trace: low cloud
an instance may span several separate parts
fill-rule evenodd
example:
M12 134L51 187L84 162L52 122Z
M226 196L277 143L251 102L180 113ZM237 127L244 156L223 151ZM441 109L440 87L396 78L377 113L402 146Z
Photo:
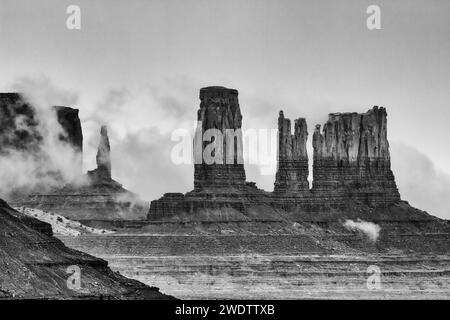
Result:
M356 221L354 221L349 219L344 222L343 225L348 230L361 233L368 237L372 242L376 242L379 236L379 231L380 233L381 227L375 223L364 221L360 219Z
M436 167L431 159L425 154L412 147L405 144L396 142L391 144L391 149L392 167L402 199L407 200L410 204L431 214L446 219L450 219L450 175Z
M57 120L56 112L51 106L58 105L70 105L76 102L77 96L70 92L58 89L46 78L21 78L11 86L14 90L23 94L24 99L34 107L35 122L33 123L21 116L15 119L15 125L7 132L3 132L2 138L15 137L9 145L2 145L2 151L0 155L0 196L7 198L11 192L17 190L28 191L37 187L49 187L61 185L68 182L81 182L79 173L74 168L74 163L81 163L80 154L75 151L72 146L64 142L59 138L66 134ZM25 149L18 144L16 134L20 134L27 131L33 142ZM36 137L41 140L37 143Z

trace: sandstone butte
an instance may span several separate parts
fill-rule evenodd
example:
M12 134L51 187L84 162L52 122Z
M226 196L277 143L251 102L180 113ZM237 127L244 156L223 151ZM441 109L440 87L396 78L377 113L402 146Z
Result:
M385 108L376 106L364 113L331 113L324 125L316 125L312 139L313 149L312 162L313 180L311 189L307 180L310 157L307 152L308 133L306 119L297 117L291 128L291 122L281 110L278 117L278 160L273 193L258 189L255 183L247 181L244 165L235 158L230 164L208 164L200 162L194 165L194 189L186 193L166 193L162 198L152 201L148 213L144 213L145 207L134 194L124 188L111 177L110 146L106 127L101 128L97 162L97 168L84 175L88 182L85 186L66 185L46 192L33 191L14 198L11 202L16 205L53 211L92 226L133 228L158 232L168 225L179 224L184 231L189 229L188 223L239 225L239 230L277 225L314 225L328 232L340 232L345 230L342 225L346 219L360 219L378 224L382 229L376 250L394 247L399 249L448 252L449 228L447 221L435 217L411 206L401 198L391 169L389 147L387 136L387 113ZM243 120L237 90L214 86L200 89L200 104L197 114L198 124L203 132L209 129L217 129L223 132L227 129L241 129ZM26 135L14 126L15 114L25 114L30 126L36 125L32 107L24 101L19 94L0 94L2 130L0 134L0 153L5 146L14 146L33 151L39 148L39 136L31 130ZM62 138L82 153L82 132L77 110L65 107L57 107L58 119L66 134ZM348 237L347 242L359 247L357 238ZM227 146L225 141L222 149L225 153L236 146ZM15 140L9 141L7 132L14 132ZM205 142L200 145L201 152L208 146ZM405 234L414 234L418 236L405 238ZM76 163L73 170L81 171ZM238 137L236 144L242 144Z

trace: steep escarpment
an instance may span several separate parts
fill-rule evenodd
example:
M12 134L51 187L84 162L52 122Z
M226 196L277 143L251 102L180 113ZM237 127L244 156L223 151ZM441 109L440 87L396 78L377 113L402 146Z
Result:
M289 119L284 118L283 111L280 111L278 122L278 166L276 174L274 189L274 194L292 193L296 194L302 191L309 190L308 173L309 175L307 148L307 140L308 134L306 120L303 118L295 119L295 125L294 134L291 133L291 123Z
M149 287L133 280L128 279L110 270L105 261L66 247L62 242L49 234L40 232L43 223L30 218L26 220L21 219L21 214L10 207L2 200L0 200L0 299L47 299L51 298L58 299L164 299L171 298L158 292L158 289ZM72 273L67 271L70 266L79 268L80 272L81 286L68 286L68 280Z
M389 144L387 138L387 114L385 109L376 107L363 114L353 113L331 113L322 133L318 124L313 137L313 184L310 190L308 179L309 173L307 147L308 133L306 120L300 117L294 121L294 132L292 133L290 119L284 118L284 113L280 111L278 122L278 159L274 187L274 191L270 193L257 189L255 185L245 180L245 172L239 152L242 148L242 118L236 90L219 87L208 87L200 90L200 108L198 112L198 126L194 143L195 172L194 177L194 190L184 195L180 193L169 193L160 199L152 202L149 213L149 219L160 219L161 217L178 216L188 213L194 216L202 210L209 209L231 208L243 214L248 213L248 208L256 206L265 206L264 212L281 209L290 212L307 212L315 214L334 209L344 210L351 202L359 203L369 206L388 206L401 200L390 165ZM229 210L232 217L236 218L235 211ZM225 138L232 134L232 139Z
M238 90L221 87L207 87L200 90L200 107L198 111L198 123L194 140L194 190L185 194L179 193L166 193L162 198L151 203L148 218L153 219L168 218L173 216L186 214L200 217L206 215L212 210L221 210L221 208L229 208L226 219L239 220L243 217L239 212L244 211L246 206L251 203L257 201L269 202L269 194L256 188L254 183L246 181L243 159L242 134L241 128L242 124L242 117L238 100Z
M201 190L206 188L223 187L228 185L234 187L241 187L245 185L245 175L242 151L242 134L241 130L242 122L242 117L238 100L238 91L233 89L229 89L222 87L208 87L200 90L200 107L198 111L198 125L194 142L194 157L195 161L194 170L194 190Z
M313 181L311 189L308 183L307 125L305 119L299 117L294 123L294 132L291 131L291 122L280 112L278 120L278 160L274 188L271 193L260 190L252 183L246 181L243 167L235 163L196 163L194 190L185 194L169 193L151 203L148 216L149 228L158 221L157 228L171 230L174 223L184 230L190 229L186 225L199 223L194 230L228 230L232 233L243 233L243 229L272 234L296 224L301 226L314 225L321 229L328 235L345 232L346 236L338 239L338 243L346 243L352 247L358 247L361 239L344 227L346 223L369 223L370 228L382 229L376 249L366 244L362 250L389 250L393 248L404 250L435 251L444 252L448 249L449 229L445 222L424 212L411 207L407 202L401 200L390 164L389 144L387 137L387 113L384 108L374 107L365 113L332 113L321 131L321 126L317 125L313 138ZM199 127L203 130L210 128L218 129L224 136L227 129L241 129L242 118L235 90L218 87L208 87L200 91ZM235 140L220 140L219 154L225 150L235 150ZM211 141L207 139L202 142L200 151L209 150Z
M351 200L361 201L368 204L387 203L393 203L401 199L391 169L389 149L389 144L387 138L387 114L385 108L375 107L364 114L352 113L336 113L330 114L321 134L320 125L316 126L313 138L314 159L313 168L313 192L315 196L324 199L335 199L335 201L343 202Z

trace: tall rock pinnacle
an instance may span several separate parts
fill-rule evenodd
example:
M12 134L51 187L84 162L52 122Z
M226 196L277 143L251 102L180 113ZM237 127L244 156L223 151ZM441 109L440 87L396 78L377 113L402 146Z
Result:
M97 153L96 157L97 169L90 171L88 171L88 175L90 178L92 183L113 183L111 172L110 146L110 145L106 126L102 126L100 132L100 139Z
M110 149L110 145L107 130L107 126L102 126L100 133L100 140L96 157L97 169L98 174L101 178L111 180L111 170Z
M294 193L303 190L309 190L308 175L308 157L306 148L306 144L308 135L306 120L303 118L295 119L295 125L294 134L291 134L291 123L289 119L285 119L282 111L280 111L278 121L278 165L274 189L275 193Z
M195 190L201 190L210 187L217 187L230 185L237 186L241 186L245 185L245 175L242 152L242 134L241 129L242 117L238 101L238 90L215 86L200 89L200 107L198 111L198 124L196 136L194 143L194 153L195 163L194 184Z

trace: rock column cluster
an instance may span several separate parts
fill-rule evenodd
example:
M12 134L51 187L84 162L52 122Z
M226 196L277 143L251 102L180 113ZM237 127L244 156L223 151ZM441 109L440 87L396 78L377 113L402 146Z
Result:
M387 114L385 108L374 107L365 114L352 113L336 113L330 114L322 133L320 125L316 126L313 138L314 157L313 162L313 193L318 197L324 199L343 198L347 200L356 200L370 203L395 201L400 199L393 174L390 167L389 145L387 138Z
M308 158L306 146L308 134L306 120L303 118L295 119L295 125L294 134L291 133L291 124L290 119L284 118L283 111L280 111L278 122L278 165L274 187L275 194L293 193L294 194L302 191L309 190L308 173L309 173L308 164Z

